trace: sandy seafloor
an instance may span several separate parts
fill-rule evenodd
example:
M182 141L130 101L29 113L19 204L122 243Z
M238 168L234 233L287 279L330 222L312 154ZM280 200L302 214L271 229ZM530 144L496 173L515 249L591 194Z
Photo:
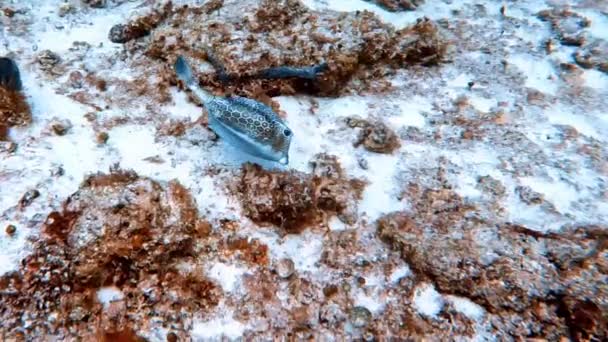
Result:
M162 183L176 179L192 193L200 213L218 230L220 220L233 219L241 222L238 235L258 239L268 246L271 266L284 257L291 258L300 277L321 283L335 276L319 259L330 232L360 228L377 263L390 260L392 272L385 274L374 269L361 274L367 279L365 286L348 292L353 304L366 307L375 317L380 317L401 277L414 277L407 263L374 237L370 225L386 213L412 210L412 203L402 199L403 184L425 178L441 163L445 166L445 177L457 194L468 203L481 202L486 195L477 184L480 177L488 176L505 186L500 202L500 221L521 225L540 233L557 232L565 226L603 226L608 222L608 72L578 67L577 72L565 72L560 63L574 63L576 47L561 45L552 26L535 15L541 10L563 5L568 1L455 1L428 0L412 12L389 12L369 2L357 0L303 0L311 9L345 11L368 10L398 28L413 24L417 18L444 19L467 30L447 37L453 39L448 60L434 67L401 69L388 78L396 90L380 95L361 93L332 98L319 98L315 117L310 115L311 98L303 95L275 98L294 133L288 169L308 172L311 158L322 151L337 156L347 175L368 181L358 208L358 222L350 226L333 217L325 228L284 236L272 227L260 228L243 216L239 202L226 187L243 162L252 161L271 169L279 166L248 158L221 142L205 143L210 134L199 127L178 138L156 138L156 125L131 123L111 127L107 144L97 144L92 124L84 116L92 109L69 98L64 76L49 78L36 62L38 52L49 49L67 61L76 51L69 49L76 40L92 45L81 66L105 78L132 79L133 74L119 64L110 67L103 62L109 55L119 54L123 47L108 40L109 28L147 10L144 1L110 2L106 8L82 10L61 18L58 14L60 0L3 1L0 6L25 10L13 18L0 17L0 55L12 54L21 68L25 94L32 108L33 120L30 126L10 129L10 139L19 146L14 153L0 152L0 275L18 268L21 259L30 253L29 237L38 235L45 217L78 189L86 175L107 170L115 164ZM237 260L221 261L211 256L206 261L207 276L221 284L225 297L216 308L195 318L191 331L193 339L206 340L220 337L237 338L264 325L252 317L248 322L232 317L238 299L248 295L242 284L243 276L257 271ZM447 303L474 322L474 333L461 339L494 339L485 308L464 297L446 294L435 288L431 278L416 283L410 302L413 312L430 321L439 315ZM362 118L379 117L403 138L400 149L391 154L377 154L352 145L357 132L341 130L343 118L355 115ZM469 109L479 114L502 112L512 134L500 134L501 126L494 126L485 133L491 137L464 141L460 138L461 128L446 120L454 103L466 95ZM608 39L608 8L599 1L576 1L575 11L592 21L584 30L589 39ZM173 88L171 103L158 108L167 119L198 119L202 110L189 102L184 93ZM107 119L115 115L147 117L145 99L133 98L130 106L105 108L102 115ZM61 137L47 132L51 120L70 120L72 128ZM14 209L24 192L36 188L41 196L23 211ZM152 340L163 340L168 329L159 326L138 333ZM518 193L524 187L542 198L544 204L526 203ZM26 17L28 32L17 34L8 30L8 24ZM102 302L121 297L119 289L105 288L98 293ZM443 140L406 139L413 130L423 136L442 132ZM597 153L593 162L579 148L587 144L595 146ZM555 51L547 55L544 43L550 38L555 40ZM12 223L18 230L12 237L4 233L4 227ZM529 95L542 93L540 103L530 104ZM212 165L222 171L212 174L201 172ZM51 175L58 166L65 171L61 178ZM358 166L361 159L367 160L367 170ZM149 157L161 159L164 163L151 163ZM499 12L505 4L507 18ZM565 130L577 132L564 138ZM283 303L287 309L291 304L286 298Z

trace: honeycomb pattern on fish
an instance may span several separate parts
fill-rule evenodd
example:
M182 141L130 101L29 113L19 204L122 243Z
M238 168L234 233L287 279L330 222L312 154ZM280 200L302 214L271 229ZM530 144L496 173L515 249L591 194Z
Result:
M246 133L256 139L269 142L274 138L277 126L281 123L270 114L271 109L267 106L255 101L246 98L238 97L230 97L228 98L216 98L208 103L208 111L220 121L241 132Z

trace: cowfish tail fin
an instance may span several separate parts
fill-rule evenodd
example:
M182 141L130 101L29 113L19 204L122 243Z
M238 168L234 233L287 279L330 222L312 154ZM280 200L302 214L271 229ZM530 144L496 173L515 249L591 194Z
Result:
M174 67L177 77L204 103L213 99L213 96L209 93L201 88L198 83L194 77L192 70L189 64L184 57L180 55L175 62Z
M22 91L22 84L20 74L18 67L15 62L11 59L6 57L0 57L0 86L10 90L17 91Z

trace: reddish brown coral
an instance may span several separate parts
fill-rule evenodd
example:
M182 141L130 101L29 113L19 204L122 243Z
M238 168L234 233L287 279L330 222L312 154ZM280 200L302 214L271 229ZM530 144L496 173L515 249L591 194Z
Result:
M1 303L0 316L3 323L0 331L3 336L13 336L22 330L33 336L94 336L100 332L111 337L126 331L139 331L145 328L149 315L158 316L176 326L184 326L187 322L174 315L175 311L201 312L217 305L221 292L214 283L197 274L180 272L174 265L189 260L202 246L201 242L195 242L199 220L195 203L186 189L174 182L165 187L151 180L140 178L132 172L113 172L89 177L78 191L67 200L62 211L51 213L44 224L44 238L35 244L33 253L24 260L19 271L0 279ZM104 286L114 286L124 294L124 299L104 309L95 297L96 290ZM21 318L26 313L33 324L22 329ZM48 316L54 319L47 322Z
M21 126L29 124L31 121L31 113L30 108L24 96L21 92L7 89L3 87L0 87L0 142L6 139L7 128L14 126Z
M361 126L362 128L358 138L354 145L357 146L363 145L364 148L372 152L389 154L398 149L401 145L399 138L392 129L382 122L378 121L374 122L364 122Z
M398 250L417 275L430 280L443 292L467 297L480 304L491 314L490 320L500 336L544 336L551 339L570 334L579 338L606 338L605 333L608 291L602 284L607 272L593 262L607 250L605 229L597 228L566 229L563 233L544 234L519 226L507 225L488 225L477 208L464 205L461 198L449 189L426 189L415 199L414 214L393 213L378 220L378 236ZM512 325L512 319L516 315L528 323L524 326Z
M245 213L251 219L259 223L270 223L282 228L286 231L292 233L299 232L308 226L321 222L328 213L337 213L346 221L355 221L356 203L360 197L364 186L362 182L357 180L349 180L337 177L315 176L294 172L275 172L267 171L256 165L247 164L244 168L238 189Z

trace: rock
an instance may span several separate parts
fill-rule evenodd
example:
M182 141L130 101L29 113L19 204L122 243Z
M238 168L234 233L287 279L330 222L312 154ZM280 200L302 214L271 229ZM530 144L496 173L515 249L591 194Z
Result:
M58 177L64 175L65 171L64 170L61 166L56 166L58 167L54 167L51 171L51 175L55 177Z
M603 72L608 73L608 41L598 39L588 44L577 50L574 56L575 60L581 67L589 69L594 68Z
M19 207L22 209L30 205L34 200L40 196L40 192L35 189L33 189L28 191L23 195L19 201Z
M276 271L279 277L286 279L290 277L294 272L295 270L293 261L290 259L281 259L278 263L276 267Z
M411 11L415 10L419 6L424 3L424 0L372 0L377 4L382 7L390 11L396 12L399 11Z
M152 180L139 177L131 172L114 170L110 173L93 175L86 178L79 189L64 202L59 211L51 212L43 223L40 238L32 247L31 253L22 260L20 271L0 276L0 289L11 296L1 296L0 319L5 336L13 336L23 329L23 313L28 312L28 336L61 336L66 339L99 340L99 334L105 331L98 327L82 328L91 321L97 321L104 330L121 331L123 319L130 316L129 321L138 326L149 324L149 317L161 317L170 327L181 327L186 316L212 309L218 304L222 294L220 286L202 276L204 270L181 272L174 266L191 262L193 257L208 249L207 243L196 235L196 223L200 220L196 205L188 190L175 181L162 185ZM123 299L105 310L95 297L95 292L100 288L112 284L124 294ZM116 334L106 341L120 340ZM48 316L53 316L54 323L49 323ZM27 198L37 197L30 193Z
M544 10L538 13L538 17L542 20L548 21L551 23L553 30L557 33L562 44L568 45L581 46L585 43L587 38L584 29L590 25L590 20L579 14L568 9L562 9L555 8L548 10Z
M273 224L289 233L298 233L308 226L320 222L326 213L332 213L343 214L349 217L356 213L357 204L361 196L365 184L361 181L354 179L319 177L297 172L267 171L256 165L247 164L243 167L242 176L238 184L238 194L245 213L250 219L259 224ZM317 168L318 174L326 173L327 169L321 171ZM331 175L336 175L337 169L333 170Z
M495 179L490 176L480 176L477 180L478 183L476 187L481 190L488 193L493 194L491 195L500 197L504 195L506 190L503 184L499 180Z
M14 235L14 234L16 231L16 226L12 225L7 225L7 227L5 229L6 234L10 236Z
M69 75L68 80L68 84L73 88L78 89L82 88L84 80L84 77L80 71L72 71Z
M354 145L355 147L363 145L366 150L377 153L389 154L398 149L401 145L399 138L394 131L382 122L378 121L371 122L355 120L351 120L346 123L352 127L363 127L359 134L358 138Z
M541 194L532 190L532 189L526 186L518 186L515 188L515 192L519 195L519 198L525 203L530 205L535 204L542 204L544 201L544 196Z
M55 135L62 136L68 133L72 126L71 122L68 120L55 120L51 122L50 127L52 131Z
M69 14L75 12L75 7L68 3L63 3L59 6L59 10L58 13L59 17L64 17Z
M107 5L107 0L82 0L83 2L93 8L105 8Z
M49 50L44 50L38 54L37 59L38 64L40 65L42 70L49 71L51 70L61 62L61 57L57 54Z
M167 342L178 342L178 339L177 335L173 332L169 332L166 337Z
M98 132L96 136L96 141L99 145L103 145L104 144L108 141L109 137L108 133L106 132Z
M361 157L357 159L357 160L359 167L364 170L368 170L369 168L369 164L366 158Z
M8 128L16 126L27 126L31 121L31 111L26 98L21 91L15 91L4 87L0 87L0 141L5 140L8 133Z
M0 141L0 153L7 153L9 154L15 152L17 148L17 144L13 142L5 141Z
M168 1L162 7L154 9L151 14L138 18L126 24L117 24L112 27L111 28L108 34L108 39L114 43L124 44L132 40L140 38L150 34L150 32L166 19L172 11L172 2Z
M327 302L327 304L321 307L320 312L320 320L322 323L326 323L331 326L338 324L347 320L347 315L338 304L331 302Z
M320 177L324 177L337 179L343 177L343 171L340 165L336 156L325 154L327 153L322 153L315 155L309 164L312 169L313 175Z
M354 327L359 328L363 328L367 326L371 322L372 318L372 314L367 308L360 306L356 306L351 310L349 318L351 322Z

